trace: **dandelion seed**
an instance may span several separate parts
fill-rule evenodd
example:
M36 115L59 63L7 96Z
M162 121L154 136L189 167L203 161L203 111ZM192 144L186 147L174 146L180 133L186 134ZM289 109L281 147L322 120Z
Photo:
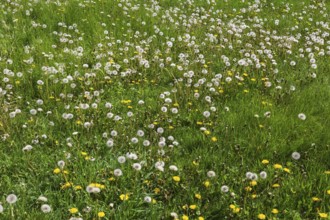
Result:
M47 204L43 204L41 207L41 209L43 213L47 213L51 212L51 207Z
M4 210L3 206L0 204L0 212L1 214Z
M152 201L152 198L149 196L145 196L144 198L144 202L149 203L153 202Z
M17 196L15 194L11 194L6 197L6 201L10 204L12 204L16 203L17 199Z
M39 201L46 202L49 200L44 196L39 196L37 200Z
M261 171L263 172L259 172L261 173L259 174L262 179L266 179L267 177L267 173L265 171Z
M21 150L26 151L30 151L34 148L30 145L27 145Z
M169 168L170 170L174 171L178 171L178 167L174 165L170 165Z
M118 177L123 175L123 171L122 173L121 169L116 169L114 170L114 174L117 178Z
M299 115L298 113L298 118L302 120L306 120L306 115L304 113L300 113Z
M293 152L292 155L291 155L293 159L298 160L299 160L301 156L300 153L296 152Z
M221 191L225 193L227 193L229 191L229 187L225 185L221 186Z
M132 166L134 169L138 171L141 170L142 167L140 163L134 163Z
M119 156L117 160L118 160L118 162L122 164L126 162L126 158L123 156Z

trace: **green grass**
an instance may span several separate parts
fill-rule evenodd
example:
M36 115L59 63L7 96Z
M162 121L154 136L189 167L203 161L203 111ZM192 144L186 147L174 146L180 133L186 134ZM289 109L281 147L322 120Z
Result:
M0 188L0 219L114 219L176 219L225 219L264 219L261 213L268 219L329 219L330 189L330 135L330 107L329 66L330 43L328 18L330 5L327 1L263 1L257 5L251 1L141 1L137 0L117 1L19 1L1 3L0 12L0 137L0 171L1 175ZM18 201L11 205L5 200L9 194L16 194ZM86 188L93 182L100 193L89 193ZM40 209L44 203L51 207L51 213L45 213ZM255 173L259 177L256 181L246 177L247 172ZM165 162L164 171L156 167L156 162ZM238 64L241 58L252 64L246 66ZM126 156L126 162L121 164L117 161L119 156ZM298 161L292 158L293 151L301 155ZM135 153L138 159L129 159L127 153ZM141 164L141 170L133 170L134 163ZM122 169L123 176L113 174L116 169ZM262 170L268 174L263 180L259 174ZM137 135L138 130L144 130L143 138ZM28 145L34 147L29 151L21 150ZM78 208L78 213L70 213L70 208ZM229 192L223 192L222 186L229 186ZM40 195L46 196L47 202L38 199ZM176 165L178 171L170 170L170 165ZM143 140L148 140L151 145L143 146ZM209 171L215 171L215 177L208 176ZM58 161L65 161L64 167L59 166ZM311 63L311 58L315 58L316 68ZM305 121L297 116L305 113ZM207 110L211 113L209 117L203 116ZM67 114L72 114L72 119L65 119ZM135 144L132 140L135 136L139 141ZM109 148L109 139L115 144ZM150 195L151 203L144 201ZM163 128L164 132L157 132L157 128ZM112 103L111 108L106 107L106 103ZM160 147L165 138L166 146ZM181 177L179 182L172 177ZM90 107L83 109L85 103Z

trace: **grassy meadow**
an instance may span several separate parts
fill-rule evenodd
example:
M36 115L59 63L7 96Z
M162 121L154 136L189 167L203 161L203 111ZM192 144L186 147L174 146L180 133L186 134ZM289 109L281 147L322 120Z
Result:
M69 0L0 0L0 176L0 219L42 220L47 219L94 220L159 220L278 219L330 219L330 8L330 2L318 0L252 0Z

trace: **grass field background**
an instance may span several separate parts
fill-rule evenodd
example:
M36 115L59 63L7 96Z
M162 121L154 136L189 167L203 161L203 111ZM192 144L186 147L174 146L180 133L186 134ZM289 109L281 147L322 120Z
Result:
M330 81L330 37L329 14L330 5L328 1L289 1L171 0L131 0L109 1L105 0L39 1L8 0L1 2L0 9L0 156L0 219L228 219L329 219L330 213Z

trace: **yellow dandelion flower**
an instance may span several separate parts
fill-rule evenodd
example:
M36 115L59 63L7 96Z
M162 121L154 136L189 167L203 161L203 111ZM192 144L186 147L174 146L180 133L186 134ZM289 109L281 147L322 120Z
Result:
M200 216L199 215L198 220L205 220L204 217Z
M264 220L265 218L266 220L266 215L262 214L258 214L258 219Z
M274 214L278 214L279 213L278 209L272 209L271 213L272 212Z
M327 189L327 194L330 195L330 188L328 191Z
M214 143L215 141L216 143L217 139L216 137L212 137L211 139Z
M253 199L254 199L258 196L256 194L252 194L251 197Z
M69 175L69 171L68 170L64 170L63 173L67 175L68 173Z
M160 193L160 188L155 188L154 191L155 195L156 194Z
M173 176L172 179L176 182L180 182L180 177L178 176Z
M330 174L330 170L326 171L323 173L327 174Z
M326 213L319 213L320 218L328 218L328 214Z
M205 135L209 135L211 132L209 130L205 130L204 133Z
M196 124L199 125L203 125L203 122L198 121Z
M208 181L204 181L203 184L205 187L209 187L210 186L210 182Z
M69 188L74 184L71 182L67 182L61 186L61 189L64 189Z
M282 169L282 165L278 164L274 164L274 166L272 166L276 169Z
M252 191L252 188L250 186L246 186L248 187L245 187L245 190L248 192Z
M275 188L279 188L280 186L280 185L276 183L277 184L273 184L272 187Z
M82 157L83 156L87 156L89 154L86 152L81 152Z
M264 164L269 164L269 160L264 159L264 161L263 159L261 163Z
M256 186L257 185L257 181L254 180L250 182L251 187L252 186Z
M239 207L235 207L237 208L233 209L233 213L239 213L240 212L240 208Z
M182 220L189 220L189 217L187 215L183 215L182 218Z
M54 174L58 174L62 171L58 168L55 168L53 171Z
M105 216L105 214L102 210L101 212L98 212L98 217L101 218Z
M158 202L154 199L152 199L152 203L155 204Z
M195 204L189 206L189 208L193 210L195 210L197 207L197 205L193 205Z
M129 194L125 193L127 194L122 194L120 195L120 199L123 201L125 201L129 199Z
M76 208L70 208L69 211L71 214L74 214L78 212L78 209Z
M312 200L315 202L317 202L321 200L322 199L320 199L317 197L312 197Z
M289 170L291 169L286 168L283 169L283 170L288 173L292 172Z
M82 186L78 185L73 188L76 190L81 190L82 188Z
M111 181L115 181L115 178L113 177L111 177L107 180Z
M195 196L195 198L199 199L203 198L201 196L201 194L196 193ZM330 190L329 189L329 191L330 191Z

